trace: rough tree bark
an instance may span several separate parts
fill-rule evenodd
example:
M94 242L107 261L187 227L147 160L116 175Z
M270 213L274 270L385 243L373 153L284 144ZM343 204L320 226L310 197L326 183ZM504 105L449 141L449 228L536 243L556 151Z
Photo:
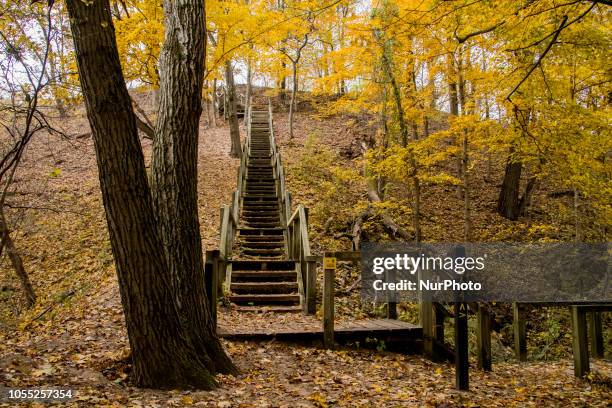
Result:
M500 215L511 220L517 220L520 214L520 201L519 197L520 193L520 182L522 170L522 163L512 160L512 153L506 165L504 178L498 199L497 210Z
M180 322L177 303L172 291L167 263L163 255L163 245L156 226L156 219L147 178L143 154L138 137L135 117L121 69L112 19L108 0L101 0L87 3L80 0L66 0L68 9L80 80L94 141L103 200L117 274L133 361L133 379L137 386L159 388L178 388L193 387L209 389L216 385L210 371L195 349Z
M202 111L201 100L204 72L206 39L204 5L201 0L166 0L164 4L165 16L165 40L160 56L159 68L160 74L160 101L154 141L151 169L151 186L158 227L161 235L174 291L178 297L179 310L188 333L201 358L210 360L212 371L234 372L235 368L225 353L217 337L209 309L204 284L204 270L197 199L197 171L199 124Z
M237 115L237 107L236 94L233 71L231 61L227 61L225 65L225 72L227 91L227 102L226 108L229 108L228 116L230 127L231 148L230 153L230 157L239 158L241 157L241 148L239 127Z

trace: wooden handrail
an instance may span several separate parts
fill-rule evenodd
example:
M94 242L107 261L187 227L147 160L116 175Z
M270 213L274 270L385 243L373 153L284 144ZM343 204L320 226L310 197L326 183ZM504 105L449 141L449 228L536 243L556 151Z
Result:
M231 259L232 252L234 241L234 237L239 225L239 212L241 207L242 195L246 180L246 174L248 163L248 158L250 150L251 130L251 116L252 112L250 105L246 115L247 132L245 140L241 148L241 155L240 164L237 174L237 186L232 195L232 203L221 208L221 215L219 256L223 263Z
M288 254L290 259L295 259L298 273L298 285L302 299L303 311L307 314L314 314L316 305L315 303L316 291L316 262L310 261L311 253L308 232L308 225L307 210L301 203L289 218L287 222Z

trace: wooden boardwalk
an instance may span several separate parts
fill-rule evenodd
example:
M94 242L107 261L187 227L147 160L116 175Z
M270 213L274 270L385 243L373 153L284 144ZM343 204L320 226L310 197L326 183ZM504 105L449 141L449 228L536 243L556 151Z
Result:
M358 342L364 345L369 342L375 343L383 341L386 347L393 349L402 349L402 351L419 351L422 337L422 328L418 326L402 321L389 319L366 319L338 322L335 327L335 341L340 344L354 343ZM311 316L303 316L294 323L288 322L270 327L255 328L251 327L238 327L228 324L220 324L218 330L219 335L224 338L234 340L271 340L303 342L323 342L323 327L321 321Z

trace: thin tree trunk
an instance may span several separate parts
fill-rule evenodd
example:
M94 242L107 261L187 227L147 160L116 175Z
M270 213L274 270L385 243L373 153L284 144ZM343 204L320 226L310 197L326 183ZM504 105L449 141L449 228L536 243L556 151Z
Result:
M401 97L401 91L392 70L392 65L389 56L387 55L387 51L384 51L383 56L383 64L385 68L386 74L391 84L392 89L397 112L400 129L401 139L401 146L406 147L408 143L408 129L403 108Z
M164 255L163 243L159 234L145 167L144 158L139 141L134 113L122 73L108 0L102 0L86 3L79 0L67 0L79 76L94 140L103 200L125 317L128 336L132 353L134 383L141 387L164 388L181 388L192 387L212 389L216 384L209 369L210 361L204 361L193 345L180 322L177 301L171 289L171 278Z
M32 307L36 301L36 296L28 275L25 269L20 255L17 250L11 237L8 225L2 207L0 207L0 255L3 248L6 248L7 254L19 280L25 296L26 304L28 308Z
M579 208L580 206L579 193L577 188L574 188L573 194L574 204L574 209L575 231L575 240L576 242L580 242L582 240L582 236L580 218Z
M252 67L251 60L249 59L247 67L247 77L246 94L245 99L246 97L245 105L244 109L245 109L244 113L245 121L251 105L252 89Z
M458 50L457 61L457 67L456 71L457 83L456 87L457 88L458 109L458 114L462 115L462 116L466 114L466 98L465 83L463 73L463 55L461 45ZM457 135L457 137L462 153L456 157L456 173L460 179L464 179L463 169L464 171L463 158L464 160L463 148L465 136L463 135ZM456 185L456 194L458 199L464 199L464 185Z
M241 157L241 147L239 127L237 115L237 110L236 95L233 72L231 64L231 61L227 61L225 65L225 73L227 88L226 96L227 96L226 110L228 119L229 119L231 144L230 157L239 158Z
M292 67L292 76L293 84L291 97L289 109L289 114L288 118L289 122L289 139L292 140L294 136L293 126L294 122L294 115L296 99L297 89L298 85L297 74L297 64L293 62Z
M468 135L467 130L464 130L464 134L462 144L461 169L462 179L463 183L462 188L462 192L464 208L463 207L464 230L464 242L470 242L472 238L472 225L470 203L470 187L468 169L469 152Z
M391 61L385 51L383 54L383 65L392 88L400 127L401 137L401 143L403 147L407 147L408 143L408 129L405 118L401 97L401 91L393 73ZM410 176L413 192L413 201L412 205L413 213L413 218L414 240L419 243L421 239L420 214L420 200L421 190L418 178L418 168L414 155L411 150L409 153L409 165L413 168ZM393 221L386 215L382 218L387 226L391 227L393 226L389 223ZM401 230L400 234L404 239L408 240L409 235ZM375 198L369 193L370 198L373 202Z
M210 106L208 94L209 86L209 82L205 80L204 85L204 92L203 105L203 109L205 109L206 113L206 118L208 128L212 127L212 119Z
M213 80L212 99L212 103L214 123L215 127L218 127L219 106L217 95L217 80L215 79Z
M506 164L505 174L498 199L497 210L500 215L511 220L517 220L519 216L519 209L520 181L522 170L522 163L512 160L512 152Z

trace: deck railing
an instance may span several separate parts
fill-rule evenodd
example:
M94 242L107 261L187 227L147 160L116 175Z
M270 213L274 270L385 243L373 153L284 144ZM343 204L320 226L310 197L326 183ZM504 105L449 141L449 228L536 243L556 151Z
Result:
M314 314L316 310L315 298L316 294L316 264L311 259L309 263L310 251L310 245L308 233L308 209L300 204L292 214L291 195L286 189L284 170L280 153L277 148L274 131L271 99L268 104L270 135L270 143L272 151L272 161L280 210L282 226L286 228L286 252L289 259L296 261L296 269L298 280L298 290L303 311L307 314Z
M221 275L218 280L219 284L229 281L231 270L228 266L229 261L231 261L234 241L239 224L239 219L243 193L246 185L246 174L251 142L251 110L250 106L246 116L246 137L241 149L241 159L237 174L237 185L236 189L232 194L232 200L230 205L225 205L221 208L220 215L220 235L219 256L222 262Z

